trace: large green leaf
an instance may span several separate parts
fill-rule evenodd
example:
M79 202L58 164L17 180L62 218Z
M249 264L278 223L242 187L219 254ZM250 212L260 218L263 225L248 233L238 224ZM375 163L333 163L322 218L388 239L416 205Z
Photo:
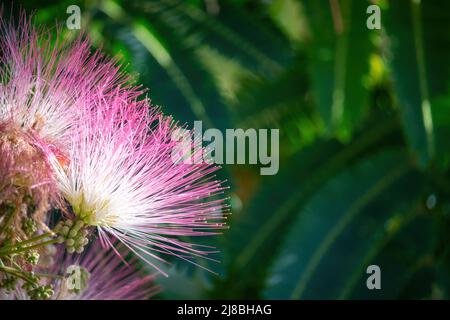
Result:
M148 23L153 25L164 36L164 40L185 48L191 54L203 46L216 50L228 58L239 63L242 67L267 76L274 76L283 70L284 65L292 59L292 51L289 43L281 32L275 27L273 22L263 16L249 15L247 11L235 5L226 5L221 7L217 14L211 15L204 9L186 2L177 0L143 1L120 1L121 5L135 17L145 17Z
M366 11L369 1L357 0L347 0L339 1L335 0L327 2L312 0L304 0L307 18L311 27L312 35L310 41L307 45L310 61L309 68L312 81L314 99L320 111L330 133L337 133L342 139L348 139L367 112L369 92L364 80L369 71L369 58L373 48L371 40L371 31L366 28Z
M164 269L167 273L168 277L162 276L156 277L154 281L155 285L159 285L161 289L159 296L166 299L201 299L205 297L207 281L203 276L203 272L198 270L195 271L184 269L180 267L173 266L168 268L166 266Z
M213 293L214 297L258 297L274 257L282 243L285 234L289 229L298 212L298 208L314 195L318 188L330 178L349 165L362 154L369 152L374 148L393 130L395 122L375 125L351 145L345 147L334 141L318 143L307 148L285 163L278 175L274 177L265 179L263 185L251 202L245 207L240 215L233 215L231 229L225 234L226 242L224 262L227 267L227 272L224 279L218 284Z
M449 75L450 67L444 62L450 58L450 38L447 31L450 26L450 3L446 1L425 1L400 0L389 2L389 8L382 14L390 41L391 59L391 65L395 82L395 86L399 100L399 105L402 115L405 132L412 150L416 155L423 166L427 165L436 155L442 159L442 153L447 154L446 147L441 145L441 139L436 137L435 114L440 113L450 113L450 107L437 104L436 100L449 95ZM435 145L437 140L440 145Z
M411 169L411 165L404 153L395 151L384 151L347 169L331 180L311 198L302 209L297 220L291 230L269 281L267 295L271 298L295 299L304 298L338 298L341 289L351 277L365 271L361 266L367 253L377 244L389 220L399 208L416 196L421 188L415 175L407 174Z
M154 20L135 9L131 11L112 1L103 1L101 8L112 21L121 27L115 26L115 35L128 49L132 54L132 60L139 69L141 81L148 87L157 89L150 93L155 104L162 104L165 110L174 115L184 123L188 121L192 124L193 120L202 120L206 126L211 127L225 128L229 127L228 112L222 101L212 78L203 68L193 52L187 49L177 37L167 32L167 28L161 23L148 23ZM206 108L207 105L215 105L215 108Z
M389 219L384 227L384 231L380 237L368 251L363 256L360 267L356 271L348 274L345 285L340 288L338 298L345 299L388 299L405 298L416 299L429 297L430 290L433 282L431 277L433 260L433 225L428 212L424 209L423 204L416 200L400 209L399 213ZM366 284L367 275L366 271L367 265L379 265L381 272L381 290L368 290Z
M283 153L292 153L302 147L314 141L323 131L323 123L317 111L307 97L309 89L309 82L306 73L306 66L304 54L299 54L296 63L288 68L282 73L274 79L245 79L237 93L237 101L233 109L235 110L234 115L238 127L247 128L280 128L280 143L284 146Z
M147 13L160 19L180 37L180 41L194 47L200 44L206 44L218 50L231 58L238 60L244 65L256 71L271 75L275 75L282 70L284 64L290 60L291 49L283 34L276 29L269 19L256 15L249 15L249 12L235 5L222 5L216 15L211 15L197 7L178 0L163 0L149 2L144 5L139 1L132 2Z

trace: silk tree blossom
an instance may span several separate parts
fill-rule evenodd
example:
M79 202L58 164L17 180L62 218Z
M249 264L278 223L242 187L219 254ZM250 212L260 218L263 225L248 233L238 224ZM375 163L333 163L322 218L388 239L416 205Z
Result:
M127 78L119 72L114 62L104 58L99 51L91 55L89 42L81 37L70 43L59 36L59 31L55 38L48 32L35 28L25 14L21 14L18 24L8 23L2 18L0 9L0 131L2 139L1 162L2 177L6 177L1 183L9 183L9 188L3 187L0 203L11 202L4 196L7 190L17 189L17 176L28 175L26 187L40 199L32 199L40 208L41 213L45 211L44 205L57 197L53 186L54 182L48 164L50 154L62 162L67 161L64 150L70 145L68 139L72 134L80 110L88 104L93 92L109 90L111 86L125 82ZM13 204L18 208L20 203ZM14 174L16 180L11 180ZM52 193L46 192L51 189ZM43 198L49 196L48 200Z
M146 274L141 270L136 267L137 261L132 257L127 263L116 254L118 252L123 256L127 256L129 252L122 246L116 245L105 254L97 240L86 253L80 256L66 256L60 272L64 274L68 277L61 281L56 281L54 299L59 300L148 300L154 295L159 292L160 288L153 283L156 275ZM81 284L80 288L76 287Z
M0 9L0 175L0 224L6 224L9 215L13 216L13 222L16 227L13 234L8 235L14 243L18 236L24 236L19 222L29 218L42 224L52 206L59 207L59 195L55 186L54 176L48 158L55 158L62 163L67 161L66 150L70 145L70 137L82 109L89 105L93 92L105 92L116 85L124 83L128 79L118 71L118 67L114 62L105 58L98 52L91 54L89 42L81 37L70 43L59 36L59 31L55 37L45 30L35 28L30 20L22 13L17 24L5 22ZM7 236L3 232L0 236L0 241Z
M226 187L214 176L219 167L207 164L189 164L173 158L173 149L179 146L172 138L178 127L171 118L165 116L142 95L145 91L131 85L130 79L121 72L121 65L97 52L92 52L89 43L81 37L70 43L59 36L53 38L44 30L37 30L22 13L18 27L0 20L0 288L0 297L43 299L53 298L120 299L147 297L150 278L135 278L136 272L125 272L119 264L124 253L113 246L118 240L126 249L164 273L156 266L157 260L164 261L162 254L170 254L192 262L195 256L206 257L213 249L191 243L191 236L214 235L223 229L228 209L223 194ZM96 255L79 261L89 273L93 282L82 292L67 291L63 282L49 281L58 270L49 267L67 266L67 260L52 262L46 248L57 243L65 243L64 250L71 260L73 252L84 255L94 234L98 234L103 251L95 250ZM59 209L63 216L55 215L51 209ZM41 277L36 272L51 273ZM60 220L56 226L51 221ZM110 290L119 292L112 296ZM201 148L194 149L203 153Z
M80 37L71 43L61 37L59 31L54 38L50 33L33 27L30 19L22 13L18 26L6 23L0 16L0 123L12 121L18 127L25 131L32 131L53 148L64 150L79 109L88 103L93 92L108 90L117 83L122 83L127 80L118 70L113 61L108 61L98 51L91 55L89 42Z
M116 254L115 250L119 252L124 256L128 256L129 252L123 246L117 245L105 253L98 241L80 256L68 255L62 250L58 250L54 258L53 265L39 270L38 274L49 275L54 275L54 277L41 277L41 285L51 285L53 289L50 299L55 300L147 300L159 292L160 288L154 284L155 275L147 274L136 267L137 261L133 258L125 262ZM21 286L17 286L15 290L10 291L0 290L0 300L26 300L30 298Z
M89 117L79 117L86 120L78 123L77 135L72 136L72 143L68 155L70 162L66 167L57 161L53 162L60 190L71 206L76 217L89 225L96 226L104 246L110 246L112 237L118 239L139 256L156 267L149 257L160 259L155 253L160 252L174 255L186 259L193 255L205 255L207 252L190 243L179 240L175 236L196 236L213 234L215 229L222 228L225 212L222 183L213 174L218 168L211 165L178 163L172 159L172 152L176 142L171 139L173 131L177 129L172 120L164 116L146 100L137 101L133 90L121 90L120 88L107 94L98 94L89 112Z

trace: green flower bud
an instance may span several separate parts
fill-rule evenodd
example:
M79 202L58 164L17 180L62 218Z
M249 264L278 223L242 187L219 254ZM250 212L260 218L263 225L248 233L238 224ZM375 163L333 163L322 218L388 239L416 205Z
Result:
M30 237L31 236L37 231L37 228L36 223L33 218L25 218L22 222L22 228L26 235Z
M68 235L69 238L73 238L77 236L78 232L78 230L74 228L72 229L71 229Z
M61 233L63 236L67 236L70 230L68 226L64 226L63 228L62 226Z
M26 252L25 256L25 260L29 263L33 265L36 265L39 261L40 256L38 252L34 250L29 250L31 251Z
M13 276L7 276L9 277L5 277L0 284L0 288L2 288L8 292L14 291L17 284L18 278Z
M84 251L84 247L82 246L78 247L77 246L76 251L79 255L80 254Z

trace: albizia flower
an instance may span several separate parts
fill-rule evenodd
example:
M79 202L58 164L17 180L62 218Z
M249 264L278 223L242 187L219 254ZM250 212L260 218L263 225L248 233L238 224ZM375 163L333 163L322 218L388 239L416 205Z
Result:
M125 262L115 253L119 252L123 256L127 256L127 250L120 245L108 250L105 255L98 241L87 250L87 253L77 257L71 256L65 257L63 265L65 270L61 269L61 273L72 274L69 278L61 281L53 286L56 288L54 298L60 300L147 300L159 291L159 287L153 284L155 276L147 274L135 267L137 261L133 257L129 262ZM82 277L79 280L72 278L79 275ZM80 284L82 286L78 289L75 287ZM81 267L81 272L76 270Z
M96 227L104 247L111 247L116 238L141 258L154 265L151 258L160 259L158 253L172 254L187 260L196 255L206 256L209 249L190 243L185 237L215 234L223 225L226 208L224 203L222 182L215 179L214 172L219 168L206 164L190 164L174 161L172 154L177 142L170 139L177 128L170 118L165 117L145 99L141 98L143 90L130 84L128 78L120 72L121 66L112 60L105 58L98 51L91 54L89 43L80 37L71 43L34 28L23 14L18 28L0 21L0 125L10 123L11 127L38 142L44 156L45 164L50 164L50 176L66 206L62 207L66 218L73 219L56 231L61 242L65 241L69 252L82 252L88 240L84 235L86 225ZM10 247L6 252L15 252Z
M216 196L223 193L222 181L214 180L213 173L218 167L202 164L192 164L178 163L172 159L172 152L177 142L172 140L172 134L176 128L172 121L161 114L145 100L137 101L132 89L124 90L119 88L110 90L108 94L96 94L95 99L91 99L89 117L79 117L86 120L78 123L77 135L72 136L72 144L68 154L70 161L66 167L54 160L60 190L71 206L77 218L89 225L96 226L102 241L106 246L111 244L111 238L117 239L150 264L149 256L159 259L154 251L172 254L185 259L193 255L205 255L206 251L196 248L193 244L176 239L175 236L195 236L212 234L211 230L223 227L224 211L224 199Z
M68 139L71 135L79 110L85 106L93 92L107 90L116 83L125 82L125 77L119 74L115 65L103 58L99 52L91 55L89 43L80 37L71 44L57 36L53 38L50 33L34 28L23 12L17 25L5 22L0 9L0 129L1 143L0 166L1 184L0 205L7 202L17 209L23 204L15 199L7 199L18 190L22 193L24 189L34 191L27 194L33 206L38 208L41 215L50 208L44 204L49 204L57 197L48 160L49 155L56 156L60 162L68 161L64 156L66 148L70 145ZM26 174L26 185L23 181Z
M117 70L116 66L102 57L100 53L91 54L89 42L80 37L70 44L58 36L52 37L50 33L35 29L23 13L17 26L6 23L0 18L0 122L11 121L25 131L31 131L53 147L64 149L79 108L87 102L93 92L107 90L116 83L124 82L124 78Z
M119 245L105 253L98 241L81 255L65 255L64 251L60 250L55 254L53 266L39 269L37 274L53 274L53 278L42 276L40 283L43 287L51 284L50 299L55 300L147 300L160 291L159 287L154 284L155 275L147 274L136 267L136 260L132 258L125 263L113 250L116 250L126 257L128 251ZM0 300L24 300L30 298L21 285L10 291L0 289Z

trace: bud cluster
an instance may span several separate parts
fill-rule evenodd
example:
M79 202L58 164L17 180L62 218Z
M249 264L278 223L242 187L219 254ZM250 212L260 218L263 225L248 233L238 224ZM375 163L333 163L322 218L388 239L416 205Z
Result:
M54 232L58 234L57 242L61 244L65 242L68 253L75 253L73 252L82 253L85 247L89 242L88 235L89 233L88 226L86 226L82 220L73 221L71 220L67 220L63 221L60 221L55 228Z

